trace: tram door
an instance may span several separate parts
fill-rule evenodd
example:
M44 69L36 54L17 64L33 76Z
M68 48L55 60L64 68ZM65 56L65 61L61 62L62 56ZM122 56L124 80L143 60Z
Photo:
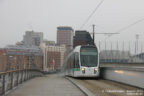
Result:
M74 55L74 64L73 73L74 75L78 75L80 72L79 57L79 55L77 51Z

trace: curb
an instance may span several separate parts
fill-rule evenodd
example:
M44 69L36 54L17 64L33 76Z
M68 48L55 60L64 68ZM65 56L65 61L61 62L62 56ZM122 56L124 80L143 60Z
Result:
M87 96L97 96L95 95L86 88L81 85L76 81L72 79L69 77L64 77L67 79L71 82L77 87Z

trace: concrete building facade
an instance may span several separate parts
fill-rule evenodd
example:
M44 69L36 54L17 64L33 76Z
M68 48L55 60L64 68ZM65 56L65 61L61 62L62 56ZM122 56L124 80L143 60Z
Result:
M73 41L74 31L71 27L61 26L59 27L57 27L57 43L58 45L65 44L66 46L67 52L70 52L72 50L73 46Z
M62 66L64 61L65 53L66 48L65 45L59 45L61 46L57 45L48 45L45 43L41 43L41 45L40 46L43 51L43 55L44 59L43 58L44 62L43 60L44 64L43 62L44 71L51 71L52 69L52 71L61 69Z
M23 40L24 46L29 46L30 47L35 46L39 46L40 44L43 40L43 33L41 32L27 31L26 30L24 37L23 35Z
M52 46L56 45L55 41L43 40L43 44L44 43L47 45L54 45Z

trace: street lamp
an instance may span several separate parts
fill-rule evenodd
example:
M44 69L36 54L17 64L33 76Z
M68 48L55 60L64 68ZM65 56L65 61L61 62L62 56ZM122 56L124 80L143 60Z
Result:
M16 64L17 58L18 57L14 57L15 62L14 60L15 64L14 65L14 70L18 69L16 68L17 62Z
M10 58L9 63L9 71L11 71L12 67L11 65L13 64L11 64L12 62L11 63L12 59L13 56L9 56L9 60Z
M3 53L3 69L1 70L6 71L6 69L5 66L6 68L5 63L5 59L6 53Z
M138 52L138 44L139 34L136 34L136 55Z

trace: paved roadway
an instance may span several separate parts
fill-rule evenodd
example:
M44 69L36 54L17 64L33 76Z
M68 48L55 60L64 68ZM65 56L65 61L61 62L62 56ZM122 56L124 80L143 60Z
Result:
M55 75L48 75L44 77L38 77L34 79L28 81L24 83L14 90L7 95L8 96L85 96L84 93L83 93L74 85L69 81L62 76L54 74Z

